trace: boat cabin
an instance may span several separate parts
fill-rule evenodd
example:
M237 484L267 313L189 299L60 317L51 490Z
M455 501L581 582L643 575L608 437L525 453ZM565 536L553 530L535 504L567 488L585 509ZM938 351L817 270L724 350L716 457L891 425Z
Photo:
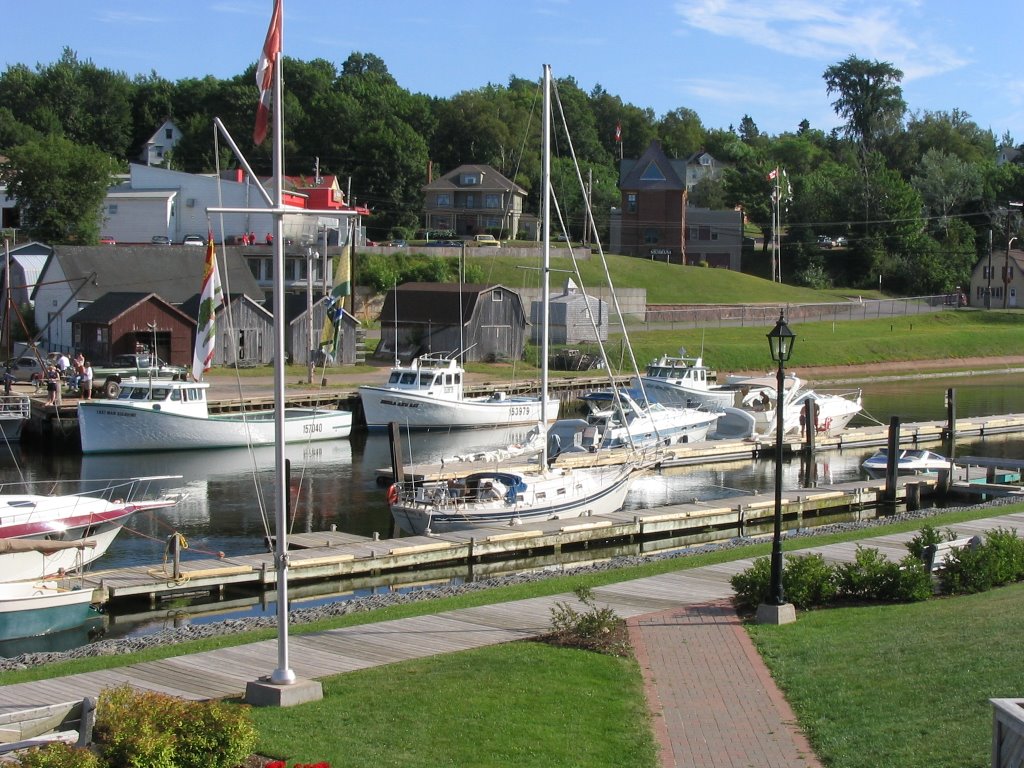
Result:
M707 389L709 381L715 378L709 375L709 371L700 357L694 358L664 356L646 366L646 377L665 380L673 384L681 385L685 384L697 387L701 389Z
M115 401L118 405L204 417L208 415L207 391L209 382L189 382L161 379L152 380L125 380L121 385L120 391Z
M435 398L456 401L462 399L464 369L454 360L427 355L415 359L407 366L397 366L392 369L386 387L394 390L417 391Z

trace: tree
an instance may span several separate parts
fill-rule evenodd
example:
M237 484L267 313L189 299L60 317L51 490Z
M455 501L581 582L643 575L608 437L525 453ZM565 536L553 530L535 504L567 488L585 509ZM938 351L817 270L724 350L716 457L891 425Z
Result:
M827 68L824 74L828 95L838 95L832 106L837 115L846 120L846 134L860 144L865 154L871 152L879 140L899 128L906 108L900 85L904 73L888 62L870 61L850 55L842 62Z
M701 149L704 145L705 132L699 117L695 111L685 108L680 108L667 113L658 123L658 136L664 151L669 158L685 159Z
M100 232L102 203L119 167L115 160L94 147L78 145L60 136L50 135L8 149L9 165L5 175L11 195L19 201L23 226L34 238L51 243L96 244Z
M939 218L938 223L944 232L948 229L950 215L959 209L966 202L980 197L982 189L982 177L978 167L965 162L954 155L949 155L937 149L929 149L920 160L917 173L911 179L911 183L920 194L928 212Z

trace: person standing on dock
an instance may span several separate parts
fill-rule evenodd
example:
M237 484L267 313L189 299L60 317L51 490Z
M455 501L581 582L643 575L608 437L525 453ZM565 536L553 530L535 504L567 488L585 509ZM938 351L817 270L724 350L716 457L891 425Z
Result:
M80 397L83 399L91 399L92 395L93 377L94 379L93 369L89 361L85 360L82 365L82 369L79 388Z
M46 405L53 406L60 406L60 396L61 380L57 368L51 365L48 369L47 374L47 384L48 400Z

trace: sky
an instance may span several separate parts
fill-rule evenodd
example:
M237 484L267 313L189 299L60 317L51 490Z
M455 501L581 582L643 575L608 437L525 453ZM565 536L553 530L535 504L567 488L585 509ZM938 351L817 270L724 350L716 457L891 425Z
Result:
M412 92L444 97L490 84L505 85L511 77L539 79L543 64L550 64L555 78L571 77L588 93L597 85L631 105L652 109L657 117L679 108L695 110L706 129L737 127L748 114L763 133L795 131L803 119L823 131L840 125L821 75L848 56L888 62L903 72L903 97L912 113L959 110L999 140L1008 132L1016 145L1024 141L1024 77L1020 52L1021 8L1019 0L637 0L630 2L603 0L449 0L440 3L417 0L284 0L284 54L304 60L324 58L339 66L355 51L380 56L400 86ZM133 0L49 0L45 2L11 2L6 9L0 60L4 66L53 63L67 46L83 60L131 75L154 73L171 80L212 75L221 79L235 76L257 60L271 15L272 0L179 0L161 5Z

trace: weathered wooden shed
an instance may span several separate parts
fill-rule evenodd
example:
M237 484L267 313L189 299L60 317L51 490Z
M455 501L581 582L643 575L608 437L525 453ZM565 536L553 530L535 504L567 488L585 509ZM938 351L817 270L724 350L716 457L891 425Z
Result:
M166 362L176 365L187 366L191 365L196 322L184 312L154 293L108 292L67 319L71 325L74 349L94 363L106 362L118 354L136 353L139 349L155 349L157 355Z
M227 303L220 306L215 316L217 340L212 366L245 366L268 365L272 362L274 354L273 333L273 316L261 303L244 294L233 294ZM194 338L201 296L197 294L181 305L183 309L193 320L192 334Z
M549 344L573 344L608 340L609 327L608 312L608 303L596 297L588 296L581 292L570 277L564 287L563 294L550 298L549 325ZM531 308L532 341L539 344L542 321L542 301L532 301ZM595 336L595 323L598 332Z
M487 361L521 359L524 353L527 321L522 301L518 293L501 285L422 283L407 283L387 292L381 314L381 340L375 352L376 357L391 360L397 357L407 360L425 353L462 353L464 361Z
M355 364L357 360L357 350L359 321L351 314L343 309L337 341L337 348L332 356L326 358L320 354L319 348L323 330L325 317L332 300L330 296L322 297L309 308L304 302L300 313L289 322L286 340L290 361L294 364L308 365L311 351L316 365L329 367ZM310 330L312 330L312 348L310 344Z

